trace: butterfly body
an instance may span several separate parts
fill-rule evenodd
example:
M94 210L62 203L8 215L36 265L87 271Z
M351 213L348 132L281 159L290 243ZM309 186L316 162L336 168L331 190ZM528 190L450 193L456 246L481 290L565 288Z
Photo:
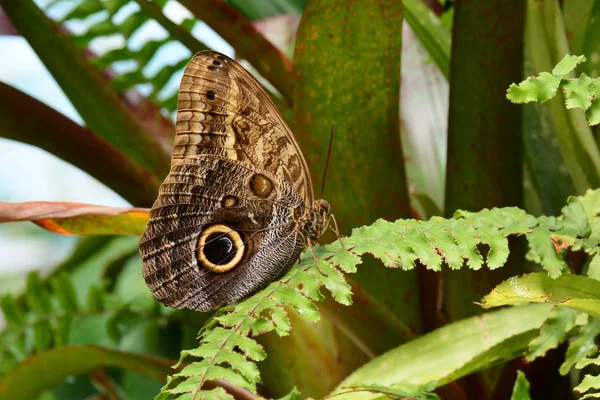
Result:
M216 52L206 51L194 56L185 70L179 93L175 143L170 172L160 188L158 197L150 212L150 219L140 243L144 279L156 297L167 306L205 311L248 297L280 277L293 266L307 243L315 243L329 225L330 207L325 200L315 200L307 165L289 128L268 95L256 80L236 62Z

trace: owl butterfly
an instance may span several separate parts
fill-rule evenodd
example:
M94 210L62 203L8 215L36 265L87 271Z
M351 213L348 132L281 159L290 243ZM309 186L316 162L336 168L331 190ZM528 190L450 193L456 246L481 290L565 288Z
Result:
M234 60L214 51L204 51L195 55L187 65L180 86L175 140L170 172L160 187L158 197L150 212L150 219L139 243L145 281L157 299L167 306L205 311L246 298L280 277L292 267L307 244L316 243L329 226L331 215L329 203L315 198L307 164L289 127L269 96L253 76Z

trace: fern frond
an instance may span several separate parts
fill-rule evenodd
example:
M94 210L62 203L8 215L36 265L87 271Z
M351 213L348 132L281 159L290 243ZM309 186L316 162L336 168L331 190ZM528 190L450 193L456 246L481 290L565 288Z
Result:
M190 54L207 48L203 43L193 37L191 32L196 24L196 20L189 18L176 25L162 13L163 7L167 4L167 0L153 1L151 4L145 0L141 1L119 0L56 0L45 7L48 12L66 6L69 10L58 21L66 26L85 26L83 33L74 33L71 38L76 45L81 48L88 47L94 40L120 38L123 44L119 47L107 51L90 61L96 68L105 69L114 66L118 63L129 66L126 72L121 72L111 81L111 86L119 92L123 92L138 85L143 85L149 89L148 97L154 104L171 112L176 109L177 87L167 85L177 74L181 72L189 60ZM150 71L157 52L174 43L180 43L188 48L188 52L182 52L181 57L174 60L171 64L162 66L158 71ZM158 39L149 39L141 43L133 35L149 21L158 21L167 32L166 38Z
M299 264L278 281L243 302L221 309L207 324L199 334L200 344L199 349L182 351L180 362L189 357L196 359L179 373L171 377L157 398L165 399L171 396L188 399L197 399L217 396L216 392L201 389L207 380L221 378L255 392L260 378L255 364L266 356L261 346L249 337L275 330L281 336L289 334L291 327L285 306L292 306L299 315L312 321L318 321L319 315L315 302L325 298L320 290L324 285L335 300L343 304L351 304L351 290L343 274L355 272L363 254L368 253L379 259L388 267L397 267L406 270L414 268L417 260L431 270L440 270L443 263L454 269L461 268L465 264L474 270L486 265L492 269L502 266L509 255L507 236L522 235L527 238L533 255L553 277L559 276L565 267L564 254L569 248L581 248L590 253L598 250L598 240L588 240L592 233L586 212L579 198L574 197L569 199L559 218L534 217L517 208L496 208L473 212L459 211L450 219L435 217L427 221L401 219L394 222L379 220L372 225L354 229L351 236L343 239L346 250L337 242L305 252ZM480 245L487 245L488 252L480 253Z
M80 299L77 294L73 280L65 273L57 274L48 282L43 281L35 271L28 276L24 301L20 301L9 295L0 298L0 307L7 321L7 327L0 332L0 374L4 373L33 354L57 346L75 343L85 343L105 345L117 345L131 324L127 324L122 321L136 321L134 317L150 319L156 319L162 317L154 311L155 305L148 302L147 309L141 309L140 302L135 299L124 301L114 293L110 293L100 287L94 286L87 292L87 298Z

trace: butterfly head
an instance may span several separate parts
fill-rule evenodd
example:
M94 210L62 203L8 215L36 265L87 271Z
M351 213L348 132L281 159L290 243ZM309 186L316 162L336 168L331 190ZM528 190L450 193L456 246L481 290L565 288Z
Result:
M319 237L325 233L329 227L331 216L331 208L328 202L322 199L318 199L314 203L312 207L298 222L300 231L304 233L310 243L314 244L318 242Z

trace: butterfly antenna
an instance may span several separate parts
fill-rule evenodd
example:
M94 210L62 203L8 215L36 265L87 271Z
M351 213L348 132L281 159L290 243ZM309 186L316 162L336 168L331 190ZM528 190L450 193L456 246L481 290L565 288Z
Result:
M321 194L320 198L323 198L324 189L325 185L327 171L332 149L332 145L334 134L334 129L335 125L333 123L332 125L332 129L331 131L329 144L324 173L323 176L321 190Z

